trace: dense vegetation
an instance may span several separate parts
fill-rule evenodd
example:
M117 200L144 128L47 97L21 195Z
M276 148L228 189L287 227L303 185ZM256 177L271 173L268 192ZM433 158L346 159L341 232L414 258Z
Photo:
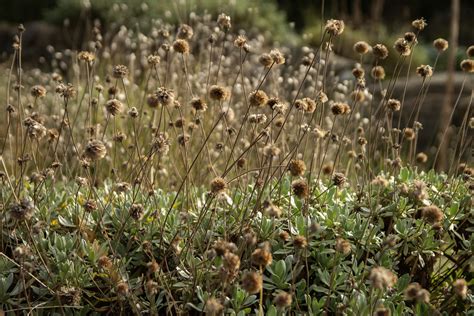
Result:
M6 102L0 124L0 208L0 308L7 314L121 314L294 315L310 314L385 315L468 314L473 303L473 175L471 151L474 122L469 103L460 126L442 132L435 146L448 143L450 168L443 173L433 171L441 150L428 154L417 150L419 135L424 132L420 114L438 59L449 46L446 40L438 39L433 43L437 56L433 66L412 64L418 41L427 23L420 18L393 43L354 42L353 49L358 57L352 70L353 79L341 81L332 70L336 63L331 49L345 36L343 20L327 20L316 46L292 50L287 47L269 48L264 35L251 36L233 26L231 17L190 14L188 24L173 25L159 18L150 21L147 32L123 26L105 33L97 21L84 51L57 51L50 46L52 72L22 69L22 38L26 31L21 24L13 43L14 54L2 77L1 93ZM421 89L413 104L392 97L394 85L408 69L420 77ZM464 72L463 89L472 89L473 45L460 65ZM389 52L387 46L394 46L395 65L386 81L384 64Z

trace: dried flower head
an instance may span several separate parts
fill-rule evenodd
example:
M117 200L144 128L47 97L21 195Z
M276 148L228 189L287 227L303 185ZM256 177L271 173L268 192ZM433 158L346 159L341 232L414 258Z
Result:
M342 238L337 238L336 241L335 247L336 251L344 255L346 255L350 253L351 251L351 244L346 240Z
M376 267L372 268L369 275L369 279L374 287L378 289L381 289L390 288L394 286L397 280L397 278L395 274L391 271L383 267Z
M466 54L468 58L473 58L474 56L474 45L469 46L466 50Z
M421 152L416 155L416 161L419 163L426 163L428 159L428 157L425 153Z
M88 142L85 149L84 154L86 158L93 161L98 160L99 160L105 157L106 153L106 148L102 141L96 139Z
M296 249L301 249L306 248L308 243L306 237L301 235L297 236L293 239L293 244Z
M194 33L192 27L186 24L182 24L178 29L177 36L178 39L188 40L191 39Z
M247 41L246 37L242 35L238 35L234 41L234 46L239 48L243 48L247 42Z
M331 19L327 21L325 27L325 31L332 36L338 36L342 34L345 26L344 21L340 20Z
M272 256L271 252L266 249L262 248L258 248L252 253L251 258L253 264L260 267L265 267L271 264L272 262Z
M228 99L229 95L229 93L227 89L223 87L216 85L212 85L209 90L209 95L212 100L221 101Z
M377 44L372 47L372 52L377 59L381 59L382 60L387 58L388 56L388 50L386 46L382 44Z
M411 53L411 49L409 43L403 38L399 38L395 41L394 46L395 50L402 56L409 56Z
M292 302L292 295L286 292L282 291L281 290L275 297L273 301L276 307L280 309L283 309L291 306Z
M462 63L460 64L461 68L464 72L470 73L474 72L474 60L470 59L466 59L460 62Z
M213 316L217 316L221 315L224 309L224 306L215 298L211 297L205 302L204 311L206 315Z
M465 300L467 296L468 290L467 283L465 279L457 279L452 283L454 293L462 299Z
M433 41L433 45L435 49L439 52L442 52L448 49L449 45L448 41L442 38L438 38Z
M416 29L420 31L424 29L427 25L426 21L423 17L418 19L417 19L412 22L412 26Z
M387 102L387 107L389 111L395 112L400 110L401 106L401 102L399 100L395 99L389 99Z
M173 48L177 53L184 54L188 54L190 50L189 44L186 40L182 39L178 39L173 42Z
M168 89L164 87L160 87L155 93L157 99L160 104L164 106L169 106L174 104L175 98L174 92L172 89Z
M403 131L405 139L409 140L410 141L414 139L416 135L415 131L411 128L405 128Z
M285 58L281 52L277 49L272 49L269 54L272 59L273 63L277 65L280 65L285 63Z
M354 44L353 49L357 54L363 55L369 52L370 48L370 46L367 42L363 41L359 41Z
M153 67L159 64L161 60L160 56L153 54L152 54L147 57L147 61L148 65L152 66Z
M420 284L416 282L413 282L408 285L404 292L405 299L408 300L414 300L418 296L418 292L422 289Z
M108 114L115 116L120 113L122 112L122 108L123 108L122 104L119 100L115 99L112 99L107 101L105 106Z
M262 287L263 283L263 279L261 275L259 273L252 271L248 272L247 272L243 275L241 284L243 289L249 293L252 294L258 293Z
M256 90L252 92L251 92L249 96L249 102L250 106L257 107L261 107L265 105L268 99L268 97L266 93L262 90Z
M293 194L298 197L303 199L308 197L309 193L309 187L307 182L305 181L307 180L299 179L297 180L295 180L292 182L292 186Z
M80 51L77 56L78 60L83 61L89 64L90 64L95 60L95 56L93 53L86 51Z
M374 66L371 71L371 77L377 80L382 80L384 79L386 74L385 73L385 69L381 66Z
M127 76L129 72L128 68L124 65L117 65L113 67L112 76L117 79L122 79L126 77Z
M30 93L31 91L31 95L35 98L41 98L45 96L47 91L46 90L43 86L39 85L36 85L32 87Z
M211 193L216 194L218 194L224 192L227 188L227 183L224 178L219 177L217 177L213 179L210 184L211 188Z
M346 181L346 178L344 174L342 173L334 173L332 180L334 185L339 187L343 186Z
M433 70L431 66L427 65L422 65L418 67L417 67L416 71L418 75L422 77L422 78L431 77L433 73Z
M230 16L225 15L227 14L222 13L218 16L217 23L222 29L227 30L231 28L231 20Z
M272 66L274 62L274 61L271 55L267 53L263 53L259 58L259 63L265 67L268 68Z
M428 223L432 225L433 225L440 222L444 217L444 215L441 209L435 205L429 205L431 206L426 206L421 209L421 213L424 220Z
M304 161L300 159L294 159L289 162L288 168L292 176L296 177L298 176L302 176L306 170L306 166Z
M12 203L9 208L10 216L14 219L18 221L22 221L31 219L32 216L34 211L34 204L32 200L28 198L23 198L21 201Z

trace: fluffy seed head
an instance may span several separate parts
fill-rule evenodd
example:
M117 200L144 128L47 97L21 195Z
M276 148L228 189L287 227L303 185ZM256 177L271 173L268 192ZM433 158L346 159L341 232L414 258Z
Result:
M409 43L403 38L399 38L395 41L394 46L395 50L401 55L403 56L407 56L411 54L411 49Z
M334 185L339 187L343 185L346 181L346 178L344 174L342 173L335 173L333 176L333 183Z
M297 177L297 176L301 176L305 173L306 169L306 166L304 161L300 159L294 159L296 160L291 160L288 166L288 168L292 176Z
M395 99L389 99L387 102L387 106L388 110L392 111L393 112L399 111L401 107L401 104L399 100Z
M283 309L288 307L291 306L292 302L292 298L291 294L281 291L283 292L279 292L275 297L273 301L276 307L280 309Z
M431 77L433 73L432 67L428 65L422 65L418 67L417 67L416 71L418 75L422 77L422 78Z
M342 34L345 26L344 21L340 20L331 19L327 21L325 27L325 31L329 34L333 36L338 36Z
M155 66L159 64L161 60L160 56L154 54L147 56L147 63L151 66Z
M469 46L466 50L466 54L468 58L473 58L474 56L474 45Z
M444 215L441 209L435 205L429 205L431 206L426 206L422 208L421 213L422 211L422 216L425 221L430 224L433 225L440 222L443 219Z
M344 114L345 110L345 108L344 104L339 102L335 102L331 107L331 112L335 115L337 115Z
M298 180L294 180L292 183L292 188L294 195L302 199L307 198L309 194L309 187L307 182L305 181L307 180L299 179Z
M449 45L448 41L442 38L439 38L435 40L434 39L433 44L434 48L439 52L442 52L446 50L449 46Z
M346 255L350 253L351 251L351 247L350 243L346 240L342 238L337 238L335 247L336 251L342 254Z
M212 316L216 316L221 315L224 308L224 306L215 298L210 298L206 300L204 311L206 315Z
M220 101L224 101L225 100L229 97L229 93L227 89L223 87L216 85L212 85L209 90L209 95L212 100Z
M417 19L412 22L412 26L416 29L421 31L422 30L427 26L426 20L422 17L422 18Z
M265 67L268 68L274 63L274 61L271 55L267 53L263 53L259 58L259 63Z
M262 287L263 280L261 275L259 273L252 271L245 273L242 278L242 282L241 284L243 289L249 293L252 294L258 293Z
M102 141L96 139L88 142L86 146L84 154L86 158L93 161L98 160L99 160L105 157L106 153L106 148Z
M155 93L156 97L158 100L158 102L164 106L166 106L173 105L175 100L174 90L168 89L164 87L160 87Z
M259 248L252 253L251 258L253 264L260 267L265 267L271 264L272 262L272 255L267 249Z
M211 193L216 194L218 194L224 192L227 188L227 183L224 179L220 177L217 177L212 180L210 185L211 187Z
M178 39L188 40L191 39L194 33L192 27L186 24L182 24L178 29L177 36Z
M307 240L305 236L299 235L300 236L296 236L293 241L293 246L294 244L295 248L300 249L306 248L308 243L307 244Z
M112 76L117 79L122 79L126 77L127 76L129 72L128 68L124 65L117 65L113 67Z
M419 163L426 163L428 159L428 157L425 153L421 152L416 155L416 161Z
M404 295L406 300L414 300L418 296L418 292L421 290L421 286L419 283L415 282L414 282L410 284L409 284L406 289L405 288Z
M465 279L458 279L453 282L453 287L454 293L462 299L466 299L468 290L467 283Z
M270 51L270 54L269 54L272 59L272 60L276 65L280 65L285 63L285 58L281 52L277 49L274 49Z
M370 46L367 42L363 41L359 41L354 44L353 49L356 53L361 55L365 54L369 51L370 47Z
M381 59L382 60L387 58L388 56L388 50L386 46L382 44L377 44L372 47L372 52L377 59Z
M408 43L412 43L415 42L416 44L416 34L412 32L407 32L404 34L404 38Z
M223 13L222 13L218 16L217 23L222 29L227 30L231 28L231 20L230 16L228 16Z
M122 104L119 100L115 99L111 99L106 102L106 106L105 106L107 111L110 115L115 116L120 113L122 112Z
M391 271L383 267L373 267L369 275L369 279L374 287L378 289L381 289L390 288L394 286L397 280L397 278L395 274Z
M463 60L460 65L462 70L465 72L470 73L474 72L474 60L468 59L464 60Z
M178 39L173 42L173 49L177 52L183 54L188 54L190 49L189 46L189 44L186 40L182 39Z
M207 109L207 105L206 104L202 99L198 97L194 97L190 102L190 105L197 111L204 111Z
M385 71L383 67L381 66L374 66L371 71L371 77L377 80L383 80L385 77Z
M265 105L268 99L268 97L266 93L262 90L256 90L252 92L251 92L249 96L249 100L250 106L257 107L261 107Z
M405 128L403 132L404 132L404 136L406 139L410 141L414 139L416 135L415 131L411 128Z
M31 95L35 98L41 98L45 96L47 91L46 90L43 86L39 85L36 85L32 87L30 93L31 91Z

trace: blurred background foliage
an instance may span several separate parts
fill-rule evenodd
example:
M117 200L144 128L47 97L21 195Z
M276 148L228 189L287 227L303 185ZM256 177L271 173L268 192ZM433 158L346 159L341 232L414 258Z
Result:
M352 48L353 43L359 40L364 40L372 44L379 42L384 43L391 47L396 38L411 30L410 21L421 16L427 19L429 26L422 34L420 45L412 57L415 64L428 63L433 60L436 53L430 43L438 37L449 38L450 1L442 0L399 0L395 1L383 0L252 0L182 0L178 1L146 0L18 0L16 1L0 1L0 20L2 24L26 23L30 21L44 21L64 28L65 20L67 28L85 30L84 24L95 19L101 20L104 28L124 25L145 32L150 28L152 19L161 19L172 24L181 22L186 23L191 12L201 13L211 13L213 17L222 12L231 15L236 29L245 29L249 36L263 35L269 43L277 41L286 46L317 44L320 38L322 21L331 18L343 19L347 24L344 37L335 44L335 51L340 55L351 58L355 57ZM474 0L461 0L461 8L460 25L470 25L470 17L474 15ZM459 41L460 45L459 53L461 57L464 48L474 42L474 34L471 27L460 27ZM445 59L440 59L439 69L445 69ZM74 40L80 42L81 35Z

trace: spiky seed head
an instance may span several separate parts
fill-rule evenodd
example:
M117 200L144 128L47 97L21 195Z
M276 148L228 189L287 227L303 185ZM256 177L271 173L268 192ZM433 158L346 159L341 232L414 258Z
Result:
M277 49L274 49L270 51L270 54L269 54L272 59L273 63L277 65L280 65L285 63L285 58L283 54Z
M112 76L117 79L122 79L126 77L127 76L129 72L128 68L124 65L117 65L113 67Z
M338 36L342 34L345 26L344 21L340 20L331 19L327 21L325 27L325 31L329 34L333 36Z
M399 100L395 99L389 99L387 102L387 106L388 110L392 111L393 112L399 111L401 107L401 104Z
M412 22L412 26L416 29L420 31L424 29L427 25L427 24L426 20L422 17L422 18L417 19Z
M395 41L394 45L394 49L402 56L409 56L411 53L411 49L409 43L403 38L399 38Z
M47 91L46 90L43 86L39 85L36 85L32 87L30 92L33 97L36 98L41 98L45 96Z
M427 65L422 65L418 67L417 67L416 71L418 75L422 77L423 78L431 77L433 73L433 70L431 66Z

